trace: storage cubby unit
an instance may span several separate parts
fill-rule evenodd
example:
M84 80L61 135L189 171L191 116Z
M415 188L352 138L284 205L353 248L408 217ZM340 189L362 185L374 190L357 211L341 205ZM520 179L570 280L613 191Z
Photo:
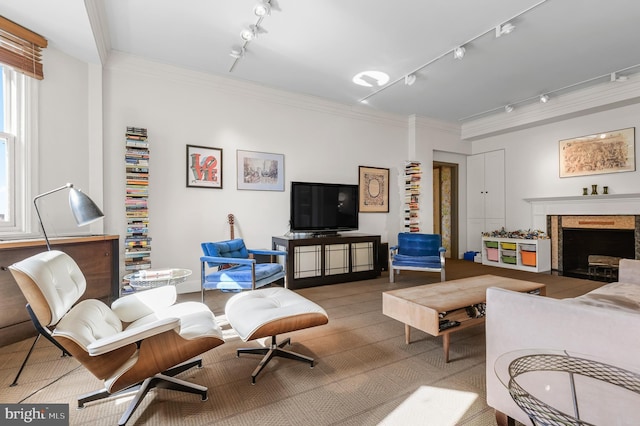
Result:
M482 248L483 252L482 261L483 265L496 266L533 272L546 272L551 270L551 260L550 239L539 239L535 240L525 239L504 238L490 237L482 237Z

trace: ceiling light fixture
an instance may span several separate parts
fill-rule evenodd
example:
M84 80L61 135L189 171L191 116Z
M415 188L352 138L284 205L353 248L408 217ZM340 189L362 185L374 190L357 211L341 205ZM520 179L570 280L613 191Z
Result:
M496 27L492 26L491 28L479 34L460 44L456 47L445 52L426 62L420 66L409 72L401 74L401 76L383 87L381 87L361 99L360 102L368 99L378 94L382 91L399 83L404 81L407 75L414 74L435 63L446 57L452 53L455 59L462 59L466 52L466 48L463 46L467 46L483 36L495 32ZM505 34L512 32L516 27L511 22L523 15L543 4L549 0L541 0L506 20L504 24L500 26L501 32L503 29Z
M239 47L233 47L230 53L230 55L234 60L228 72L232 72L240 59L244 58L248 44L260 35L268 32L260 26L265 16L269 16L272 10L279 10L279 8L271 3L276 0L263 0L254 6L253 11L257 19L256 23L244 29L240 32L240 37L242 41L242 45Z
M540 103L547 103L549 101L550 97L546 94L542 94L539 99Z
M404 84L408 86L412 86L416 81L417 78L415 74L409 74L405 76L404 80Z
M240 58L244 57L245 49L241 47L239 48L233 48L230 53L230 56L236 59L240 59Z
M495 29L495 34L496 38L509 34L514 31L515 27L514 25L509 22L496 26Z
M271 10L271 6L268 2L264 2L264 1L257 4L254 7L253 11L255 15L259 17L263 17L269 15L270 15Z
M510 113L514 110L514 107L511 105L507 105L505 107L504 106L505 112Z
M610 81L613 82L620 82L625 81L627 80L627 76L622 76L617 74L619 73L616 72L614 72L610 74Z

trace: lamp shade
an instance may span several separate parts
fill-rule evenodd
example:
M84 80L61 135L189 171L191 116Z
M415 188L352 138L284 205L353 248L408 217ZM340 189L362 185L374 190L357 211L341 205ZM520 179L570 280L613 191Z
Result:
M102 211L98 207L88 196L79 190L72 187L69 193L69 205L78 226L82 226L87 225L103 217L104 215Z

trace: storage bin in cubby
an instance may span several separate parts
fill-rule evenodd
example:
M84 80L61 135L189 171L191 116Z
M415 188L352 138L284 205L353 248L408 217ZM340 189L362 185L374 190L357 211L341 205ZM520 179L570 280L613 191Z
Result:
M515 244L517 243L505 242L501 242L501 248L504 249L511 250L515 250L517 245Z
M502 250L502 255L505 256L510 256L515 257L517 253L516 250Z
M534 244L520 244L520 246L521 250L526 251L535 252L536 250L536 245Z
M504 254L501 258L503 263L512 264L516 264L517 262L516 257L514 256L504 256Z
M498 248L498 242L496 241L485 241L485 246L488 248Z
M524 249L521 253L522 264L528 266L537 266L536 259L536 252L534 251L524 251Z
M487 255L488 256L486 256L488 260L497 262L498 260L498 249L496 248L488 248L486 249Z

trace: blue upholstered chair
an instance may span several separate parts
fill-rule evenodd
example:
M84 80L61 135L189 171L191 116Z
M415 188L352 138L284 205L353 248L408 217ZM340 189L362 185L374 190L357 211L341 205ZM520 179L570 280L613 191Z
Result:
M440 272L441 277L441 281L445 281L445 254L446 250L441 243L441 236L437 234L407 233L398 233L398 244L389 248L389 274L390 282L394 283L394 276L401 270L407 270L431 272Z
M204 254L200 259L201 263L201 286L202 298L204 302L204 291L214 289L229 291L254 290L283 278L285 289L287 286L285 268L287 252L283 251L267 250L250 250L246 248L243 239L234 239L225 241L200 243ZM276 263L258 263L250 255L285 256L284 264Z

